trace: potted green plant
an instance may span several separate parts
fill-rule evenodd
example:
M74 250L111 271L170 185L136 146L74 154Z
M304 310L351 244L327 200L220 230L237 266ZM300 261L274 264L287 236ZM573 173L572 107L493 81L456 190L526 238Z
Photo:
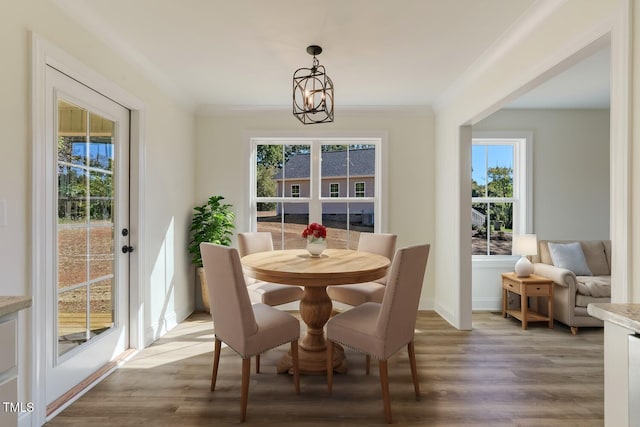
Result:
M219 196L211 196L205 204L194 207L194 212L190 228L191 238L188 249L191 256L191 262L196 266L200 281L203 304L206 311L210 313L210 307L208 295L208 290L200 250L200 244L204 242L209 242L226 246L230 246L232 233L235 227L234 223L235 215L232 209L232 205L222 203L225 197Z

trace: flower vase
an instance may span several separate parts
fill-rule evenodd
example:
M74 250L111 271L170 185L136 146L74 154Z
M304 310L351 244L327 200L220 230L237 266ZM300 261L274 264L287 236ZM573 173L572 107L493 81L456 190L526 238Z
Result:
M308 238L307 241L306 249L309 253L311 257L320 257L323 252L326 248L326 242L324 238Z

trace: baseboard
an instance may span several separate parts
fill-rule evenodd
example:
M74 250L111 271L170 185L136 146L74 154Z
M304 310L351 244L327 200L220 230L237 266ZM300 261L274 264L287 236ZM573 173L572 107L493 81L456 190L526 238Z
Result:
M146 328L145 327L144 347L146 347L165 334L187 318L188 316L192 314L194 310L194 306L189 306L183 310L166 314L164 317Z
M472 310L477 311L502 311L502 298L484 297L480 297L472 299Z
M455 327L456 327L456 322L455 324L453 313L447 310L443 305L439 304L436 303L434 309L435 312L437 313L445 320L450 324Z

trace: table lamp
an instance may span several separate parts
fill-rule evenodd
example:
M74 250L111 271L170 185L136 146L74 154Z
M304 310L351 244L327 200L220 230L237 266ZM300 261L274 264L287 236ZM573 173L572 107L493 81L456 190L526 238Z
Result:
M533 265L527 257L529 255L533 255L537 254L537 239L535 234L514 234L512 241L512 255L521 255L521 258L515 263L515 272L518 277L529 277L533 272Z

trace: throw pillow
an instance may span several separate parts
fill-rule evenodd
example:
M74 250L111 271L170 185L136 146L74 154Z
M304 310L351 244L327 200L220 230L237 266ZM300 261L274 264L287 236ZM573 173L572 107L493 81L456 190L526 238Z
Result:
M554 265L558 267L570 270L577 276L593 276L587 264L583 251L579 242L565 243L552 243L548 243L550 255Z
M594 241L581 241L580 243L588 265L590 270L594 276L610 276L610 268L606 256L604 243L598 239Z

